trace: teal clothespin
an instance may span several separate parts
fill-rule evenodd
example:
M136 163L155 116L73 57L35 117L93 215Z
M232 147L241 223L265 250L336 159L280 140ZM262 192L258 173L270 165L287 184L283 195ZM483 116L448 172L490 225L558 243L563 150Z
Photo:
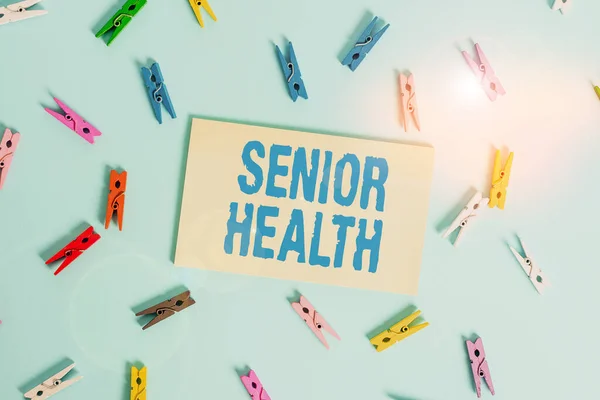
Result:
M111 18L98 32L95 36L98 38L102 36L112 29L115 29L107 43L108 47L111 43L128 24L133 18L144 6L147 2L147 0L127 0L120 10L115 14Z

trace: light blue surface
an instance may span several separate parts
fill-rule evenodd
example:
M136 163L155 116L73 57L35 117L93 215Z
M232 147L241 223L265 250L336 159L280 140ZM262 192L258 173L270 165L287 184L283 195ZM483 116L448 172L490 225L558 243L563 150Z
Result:
M236 371L254 367L273 400L404 399L432 400L476 398L463 340L477 334L483 338L496 391L495 399L593 399L598 391L600 276L598 265L600 106L590 82L600 83L600 1L576 0L569 15L551 11L547 0L324 1L320 2L211 0L218 22L204 14L205 28L200 29L187 0L151 1L108 49L93 33L122 5L115 1L47 0L43 4L49 15L0 27L0 124L21 131L22 138L0 198L0 383L0 399L15 399L56 371L68 357L84 378L55 399L128 400L129 363L141 362L148 367L148 399L249 399ZM192 115L298 129L432 144L437 152L419 294L414 297L176 268L171 265ZM440 232L476 190L488 191L495 147L516 152L505 212L491 209L472 226L458 249L441 239ZM414 304L431 326L382 353L376 353L365 336ZM183 286L191 290L197 305L143 333L133 310ZM140 67L158 60L179 118L156 123L141 77ZM473 51L472 40L480 43L508 93L492 104L478 87L459 50ZM124 231L102 229L109 171L116 166L129 171ZM98 228L103 239L56 278L43 261L82 231L86 222ZM306 296L342 336L341 343L330 337L331 351L325 350L287 303L297 290ZM398 122L396 71L413 71L423 132L403 133ZM374 14L392 25L355 73L340 64L340 59ZM55 94L104 133L91 146L45 113L42 106L52 106ZM273 46L283 45L292 39L310 99L291 102ZM520 235L554 286L543 296L537 294L506 245L519 245L515 233ZM492 398L484 384L483 398Z

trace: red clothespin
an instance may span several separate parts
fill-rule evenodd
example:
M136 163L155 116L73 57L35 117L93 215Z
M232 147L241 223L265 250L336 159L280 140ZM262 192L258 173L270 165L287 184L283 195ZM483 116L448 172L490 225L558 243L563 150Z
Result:
M105 224L105 229L108 229L113 215L116 211L118 225L120 232L122 229L125 198L125 194L127 182L127 172L125 171L119 173L115 170L112 170L110 174L110 184L109 182L110 189L107 206Z
M63 270L86 250L90 248L94 243L100 239L100 235L94 232L93 226L89 226L84 232L58 252L45 263L47 265L57 261L60 259L65 258L59 267L54 273L55 277Z

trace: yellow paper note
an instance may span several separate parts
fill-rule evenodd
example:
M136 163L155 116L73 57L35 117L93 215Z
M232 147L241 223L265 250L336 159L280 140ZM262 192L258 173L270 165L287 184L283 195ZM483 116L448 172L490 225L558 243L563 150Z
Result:
M336 285L415 295L417 291L432 177L434 150L430 147L418 146L260 127L198 119L194 119L191 132L175 260L177 266Z

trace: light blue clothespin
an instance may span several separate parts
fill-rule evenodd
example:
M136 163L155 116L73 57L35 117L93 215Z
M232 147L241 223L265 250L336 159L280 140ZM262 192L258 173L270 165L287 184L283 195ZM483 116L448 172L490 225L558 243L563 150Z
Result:
M361 35L354 46L342 61L342 65L347 65L353 71L359 66L362 61L388 28L390 25L388 24L372 36L372 32L379 17L374 17L372 21Z
M308 99L308 97L295 54L293 46L291 42L289 42L289 49L290 63L286 59L278 46L276 46L281 67L288 86L291 98L295 102L299 96L305 99Z
M142 67L142 74L144 82L148 90L149 98L155 114L156 118L161 125L162 123L161 104L163 104L173 119L176 118L176 114L168 92L158 63L154 63L150 68Z

